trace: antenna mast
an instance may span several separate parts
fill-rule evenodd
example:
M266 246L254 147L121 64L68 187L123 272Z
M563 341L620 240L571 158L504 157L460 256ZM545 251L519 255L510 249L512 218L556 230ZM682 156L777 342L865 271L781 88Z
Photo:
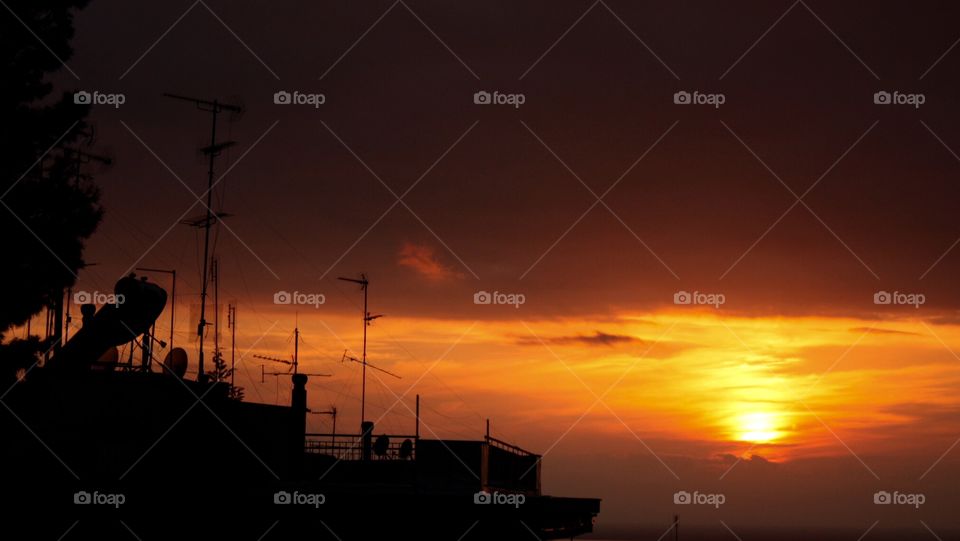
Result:
M365 274L361 274L359 279L340 277L337 279L359 284L364 294L364 298L363 315L362 319L363 323L363 345L361 365L363 366L362 371L362 389L361 412L361 426L365 421L365 398L367 358L367 328L372 320L382 317L382 314L378 315L371 315L368 309L368 290L369 282ZM351 357L347 360L357 361Z
M236 105L222 103L217 100L207 100L188 97L167 93L163 94L167 97L192 103L201 111L209 112L211 116L211 134L210 145L200 150L209 157L208 178L208 187L206 193L206 207L205 218L197 225L202 225L204 229L204 244L201 298L200 320L198 324L199 350L198 359L198 382L205 383L207 378L204 368L204 332L206 324L205 315L208 280L208 269L210 230L213 223L220 218L211 211L215 159L223 149L233 145L233 142L217 143L216 139L217 117L222 112L230 112L239 114L243 112L243 107Z

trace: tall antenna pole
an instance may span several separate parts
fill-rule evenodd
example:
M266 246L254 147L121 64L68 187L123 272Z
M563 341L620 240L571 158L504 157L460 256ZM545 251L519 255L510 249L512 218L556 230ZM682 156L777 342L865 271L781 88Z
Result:
M361 412L361 423L365 423L365 395L366 381L367 355L367 328L372 320L382 317L382 315L371 315L368 309L368 296L369 282L364 273L359 279L346 278L340 277L339 280L347 281L360 284L364 294L364 301L362 322L363 326L363 346L361 363L362 365L362 389Z
M294 374L298 374L298 361L299 331L298 327L295 327L295 344L294 353L293 370Z
M220 314L219 303L219 270L218 259L214 256L211 261L212 269L212 280L214 284L214 356L215 364L221 362L219 346L220 334L220 329L219 318ZM215 379L219 381L221 373L218 366L215 373Z
M211 133L210 146L201 150L209 156L208 177L208 187L206 193L206 215L202 223L205 231L204 236L203 262L201 294L200 320L198 324L199 349L198 358L198 382L206 383L207 376L204 370L204 332L206 324L205 315L208 280L208 270L210 231L213 223L218 217L212 212L212 196L215 159L223 148L231 145L232 143L217 144L216 137L217 119L219 114L224 111L243 113L243 108L237 105L226 104L215 100L206 100L165 93L164 95L171 98L194 103L198 109L211 113Z
M231 368L230 385L232 390L234 387L235 365L236 337L237 319L236 310L236 306L232 304L228 304L228 324L231 329Z
M364 304L363 313L363 339L362 362L362 390L361 419L362 423L365 422L365 397L366 379L367 357L367 327L369 326L368 295L368 287L369 283L364 276L363 279Z

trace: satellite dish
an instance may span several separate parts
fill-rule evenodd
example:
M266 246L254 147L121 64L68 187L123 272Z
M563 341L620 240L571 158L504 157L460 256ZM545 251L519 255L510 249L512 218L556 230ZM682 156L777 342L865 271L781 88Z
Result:
M182 379L186 372L188 364L188 359L186 351L182 348L177 347L172 349L166 356L163 364L166 372L170 373Z
M119 350L115 347L111 347L104 352L94 365L93 368L97 370L108 371L112 371L119 362Z

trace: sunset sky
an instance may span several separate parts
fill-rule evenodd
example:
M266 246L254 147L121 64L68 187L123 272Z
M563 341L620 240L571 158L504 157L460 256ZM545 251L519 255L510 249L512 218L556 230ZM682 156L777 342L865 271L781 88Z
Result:
M343 351L360 352L362 293L337 276L369 276L371 312L386 315L370 327L369 361L403 377L368 374L368 415L389 433L413 432L413 395L421 394L426 437L477 438L490 417L495 436L545 455L544 490L555 494L604 497L601 521L668 525L676 490L726 492L729 502L722 510L683 508L695 522L788 525L798 520L866 529L874 522L956 529L960 463L960 295L960 156L958 117L960 6L947 2L894 3L766 2L482 2L244 3L179 1L145 6L112 0L95 0L77 19L75 55L55 81L64 88L125 94L122 107L94 106L98 150L116 156L116 165L96 174L106 214L89 246L77 290L109 291L117 278L137 266L178 269L176 341L194 357L202 236L178 221L201 215L206 165L196 148L208 144L209 117L162 92L241 101L244 117L219 124L222 138L238 141L219 161L214 208L232 214L216 234L224 301L239 305L238 381L250 401L289 402L289 383L261 382L258 354L288 357L295 324L302 332L301 371L333 373L310 381L310 408L339 407L338 429L359 425L359 365L339 363ZM922 509L877 509L871 498L877 490L926 493ZM325 94L320 107L274 104L277 91ZM525 95L522 106L474 104L477 91ZM722 106L674 104L677 91L725 95ZM925 95L922 106L875 104L878 91ZM275 293L323 294L320 306L275 305ZM720 306L675 304L678 291L723 297ZM482 291L523 296L517 306L474 303ZM876 304L877 292L897 293L923 303ZM327 417L310 416L311 430L330 430ZM158 321L158 334L170 333L168 311Z

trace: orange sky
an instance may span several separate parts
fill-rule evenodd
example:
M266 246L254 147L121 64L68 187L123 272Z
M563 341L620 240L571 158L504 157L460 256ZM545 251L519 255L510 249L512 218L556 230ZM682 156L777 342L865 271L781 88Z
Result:
M415 393L424 396L424 434L448 437L474 437L481 433L485 416L493 419L494 433L539 452L563 443L567 429L611 441L614 449L639 439L662 442L653 452L708 457L719 453L754 454L776 461L848 454L898 453L949 444L951 433L924 416L960 406L952 389L960 383L960 326L929 324L920 319L876 320L729 316L721 312L672 309L643 314L622 314L589 320L524 320L520 314L510 319L486 320L383 317L370 328L369 361L403 376L402 381L371 371L368 375L368 415L392 433L412 430L412 411L400 404L383 414L406 391L404 403L412 410ZM358 365L338 363L345 348L358 356L361 342L357 317L301 311L288 307L260 306L255 314L242 311L237 382L247 389L247 400L278 401L275 379L260 384L260 362L253 354L287 357L292 353L292 327L298 317L302 334L301 371L332 373L333 377L311 379L310 406L318 410L335 403L340 409L340 430L357 424L360 388ZM310 419L312 429L327 430L326 417ZM288 383L281 380L279 401L288 401ZM158 334L168 332L161 317ZM913 435L907 440L900 436L907 429ZM268 371L286 368L267 364Z

